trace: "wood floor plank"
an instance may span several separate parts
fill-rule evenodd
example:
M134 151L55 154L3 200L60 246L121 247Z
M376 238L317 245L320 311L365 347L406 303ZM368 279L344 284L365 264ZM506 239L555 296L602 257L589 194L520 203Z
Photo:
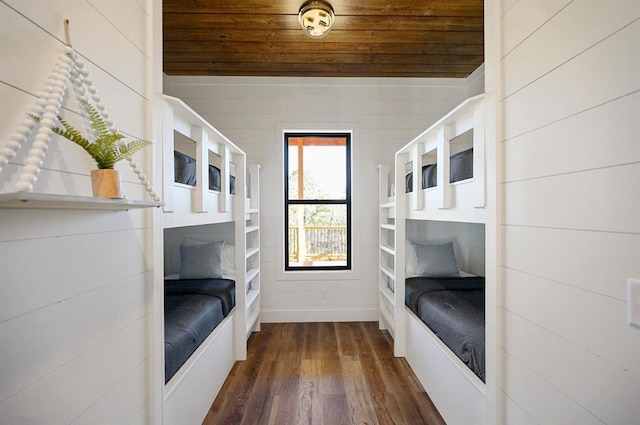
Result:
M393 356L393 342L388 332L379 330L376 322L364 322L342 323L306 323L262 324L262 330L251 337L246 361L236 363L202 424L209 425L405 425L411 424L443 425L444 422L405 360Z
M313 359L302 359L300 383L298 398L298 409L296 425L322 425L322 403L320 391L320 362Z

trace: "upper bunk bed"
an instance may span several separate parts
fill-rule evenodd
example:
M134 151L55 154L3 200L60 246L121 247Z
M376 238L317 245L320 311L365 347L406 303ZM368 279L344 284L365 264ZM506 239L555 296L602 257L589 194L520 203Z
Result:
M247 209L251 209L249 198L251 191L251 182L247 177L246 154L225 136L180 99L165 95L163 117L163 171L164 227L168 228L233 221L236 216L233 211L241 201Z
M479 223L485 222L485 154L483 94L467 99L395 153L394 174L387 177L384 183L387 188L388 203L394 207L402 210L402 216L409 219L451 221ZM408 196L398 196L398 200L402 199L401 206L394 202L395 196L401 193Z

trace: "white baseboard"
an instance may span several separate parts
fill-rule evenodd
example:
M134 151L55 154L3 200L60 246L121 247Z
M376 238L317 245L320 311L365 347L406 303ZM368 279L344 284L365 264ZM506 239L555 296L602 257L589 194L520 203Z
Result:
M378 321L378 308L368 308L366 309L316 309L294 310L261 310L261 323L281 323L304 322L345 322L368 321Z

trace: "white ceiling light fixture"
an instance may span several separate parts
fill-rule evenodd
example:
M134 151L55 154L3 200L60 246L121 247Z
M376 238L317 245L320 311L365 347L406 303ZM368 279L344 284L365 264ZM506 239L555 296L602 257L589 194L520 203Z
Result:
M330 30L335 18L335 15L332 7L328 2L312 0L313 1L308 1L301 6L298 17L300 23L304 31L309 37L317 39L325 37Z

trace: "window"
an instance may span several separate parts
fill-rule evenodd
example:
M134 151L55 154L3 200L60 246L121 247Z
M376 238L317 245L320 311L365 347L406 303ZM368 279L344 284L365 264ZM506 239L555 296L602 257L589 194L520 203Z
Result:
M330 133L285 133L285 255L285 270L351 270L351 133L342 134Z

